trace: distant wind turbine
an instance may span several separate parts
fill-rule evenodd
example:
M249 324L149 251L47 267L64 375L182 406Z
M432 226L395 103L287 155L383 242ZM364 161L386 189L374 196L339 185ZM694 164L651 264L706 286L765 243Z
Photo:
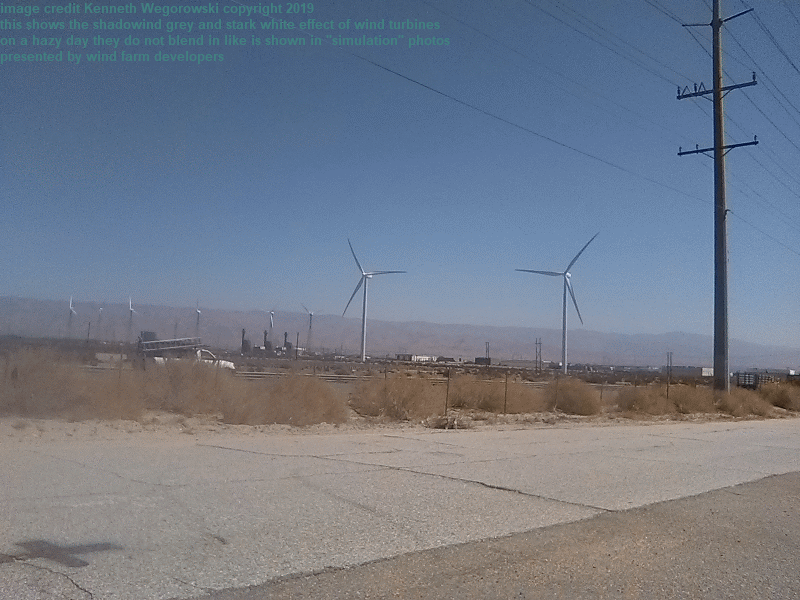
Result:
M197 300L196 309L196 320L195 333L195 337L199 337L199 331L201 312L199 308L199 300Z
M77 313L74 308L73 303L73 299L71 295L69 301L68 325L68 338L72 338L72 324L73 316L77 316Z
M306 306L301 303L301 305L308 314L309 316L309 323L307 339L306 346L306 354L310 353L311 349L312 337L312 327L313 317L314 313L307 308Z
M272 339L272 335L274 324L274 317L275 311L269 311L270 320L270 324L268 336L268 340L271 344L273 343Z
M129 296L129 318L127 336L127 340L129 344L131 341L132 329L133 321L133 315L138 313L133 309L132 304L132 300Z
M576 301L571 283L571 275L569 271L587 247L599 234L598 231L584 246L572 260L563 272L558 272L523 269L516 269L516 271L539 274L563 278L563 305L562 328L562 357L563 373L567 373L567 293L568 291L582 325L583 323L582 318Z
M406 271L381 271L365 272L362 267L356 256L349 238L348 243L356 263L361 273L361 278L349 300L342 316L344 316L352 301L359 289L363 283L364 289L363 298L362 321L361 358L361 362L365 362L366 358L366 327L367 305L367 292L368 282L374 275L400 273L406 273Z
M101 331L102 321L103 308L101 305L98 310L98 315L96 339L101 339L102 335Z

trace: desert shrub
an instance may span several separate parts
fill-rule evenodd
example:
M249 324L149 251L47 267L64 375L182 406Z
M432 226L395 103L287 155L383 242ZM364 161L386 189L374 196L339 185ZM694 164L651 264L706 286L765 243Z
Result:
M787 410L796 411L800 411L800 386L782 383L775 383L766 385L760 388L759 393L760 397L770 404Z
M223 421L228 423L253 425L266 424L284 424L303 426L325 422L330 423L341 423L347 420L347 411L344 402L337 398L329 386L318 378L292 374L282 377L271 385L264 382L252 382L246 387L244 395L229 399L223 399L221 409Z
M139 417L144 407L143 398L127 376L124 381L114 380L108 374L94 374L85 372L80 365L69 357L44 348L24 349L7 357L3 378L0 384L0 414L40 418L54 417L75 420L95 418L118 418L135 419Z
M221 414L226 422L255 424L278 423L301 425L323 422L339 423L347 419L345 404L336 398L329 387L318 379L290 375L271 385L261 382L249 382L238 379L226 369L192 361L172 360L163 365L148 364L145 370L115 369L99 373L89 373L67 358L45 349L22 351L8 357L0 384L0 415L13 415L35 418L53 417L74 420L97 419L141 419L145 410L164 410L189 416L201 414Z
M476 409L491 412L499 412L503 410L504 396L504 381L486 381L470 375L464 375L451 378L449 394L448 406L454 408Z
M550 383L544 390L544 398L546 403L568 414L585 415L594 415L600 413L603 407L598 392L584 382L577 379L567 378L563 379L557 379Z
M507 412L515 414L553 411L553 403L547 399L540 389L536 389L520 383L514 382L509 382L508 389Z
M707 387L700 387L681 385L670 387L670 398L674 403L676 410L682 414L705 413L714 413L717 409L715 403L715 399L713 390Z
M755 392L740 388L732 388L729 394L721 394L719 398L718 405L718 409L735 417L742 417L751 415L768 416L772 413L772 406L765 400Z
M444 409L446 389L444 386L436 386L429 381L399 377L394 377L387 379L360 382L351 398L350 404L358 413L366 416L379 417L395 421L413 419L422 419L442 413Z
M621 388L617 394L617 402L618 406L621 411L627 411L638 412L653 415L660 415L673 413L677 410L673 401L675 385L670 388L672 398L666 398L666 388L649 386L633 386Z

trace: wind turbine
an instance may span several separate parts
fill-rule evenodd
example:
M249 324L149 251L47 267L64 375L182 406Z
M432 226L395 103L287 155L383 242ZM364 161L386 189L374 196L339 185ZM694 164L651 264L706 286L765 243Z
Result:
M73 315L77 316L77 313L74 308L73 303L73 299L71 295L69 301L68 325L68 338L71 338L72 330L72 323Z
M199 308L199 300L197 300L196 309L196 316L195 337L199 337L199 329L201 312Z
M102 320L103 308L101 305L98 310L98 314L97 329L96 339L101 339L101 330Z
M362 267L356 256L349 238L348 243L356 263L361 273L361 278L349 300L342 316L344 316L348 308L359 289L363 283L364 289L363 299L362 320L361 358L361 362L365 362L366 358L366 327L367 305L367 292L368 282L374 275L400 273L406 273L406 271L381 271L365 272Z
M268 340L272 345L272 335L274 324L274 317L275 311L269 311L270 324L268 336Z
M132 300L129 296L129 318L127 336L127 340L129 344L131 340L132 326L133 315L138 313L133 309L132 304Z
M571 275L569 271L587 247L599 234L599 231L583 247L572 260L563 272L544 271L525 269L515 269L518 271L545 275L563 278L563 306L562 329L562 362L564 374L567 374L567 293L568 291L582 325L583 323L582 318L575 298L571 283Z
M309 323L307 339L306 346L306 354L309 354L311 349L312 336L312 332L313 312L309 310L306 306L301 303L301 305L308 314L309 316Z

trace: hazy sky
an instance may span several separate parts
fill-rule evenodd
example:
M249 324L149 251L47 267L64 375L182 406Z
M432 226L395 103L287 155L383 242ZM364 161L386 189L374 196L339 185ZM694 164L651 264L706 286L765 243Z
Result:
M401 0L368 3L325 0L314 3L315 14L292 17L292 21L386 20L385 37L404 33L400 46L337 48L318 30L322 45L299 47L222 47L226 60L199 66L185 63L6 63L0 67L0 194L4 208L0 228L0 295L68 300L149 303L234 309L302 310L301 303L318 313L341 314L360 276L346 243L349 236L365 270L404 269L408 274L377 277L370 286L371 319L560 328L561 281L513 269L562 270L592 235L601 232L572 269L574 289L587 329L619 333L713 332L713 159L700 155L677 157L678 147L712 146L711 100L676 100L677 86L711 85L710 27L685 28L679 23L709 23L710 0L529 1ZM733 150L727 155L730 258L730 336L757 342L796 346L800 337L800 56L797 43L800 6L792 0L724 0L725 16L753 7L756 11L728 22L724 33L726 84L750 81L755 70L760 84L726 95L728 144L759 139L760 145ZM449 40L449 45L408 48L409 32L389 31L387 22L409 19L440 24L419 35ZM361 36L352 26L333 35ZM347 316L359 317L361 305L353 303ZM220 0L219 8L249 3ZM46 34L66 40L71 31ZM276 36L308 34L277 31Z

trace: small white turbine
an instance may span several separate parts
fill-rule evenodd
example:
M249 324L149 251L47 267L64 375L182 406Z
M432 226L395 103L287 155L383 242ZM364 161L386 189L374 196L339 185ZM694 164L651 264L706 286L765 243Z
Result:
M362 317L361 356L361 362L365 362L366 358L366 327L367 305L367 292L368 282L374 275L407 273L404 271L381 271L365 272L362 267L356 256L349 238L348 243L356 263L361 273L361 277L343 313L343 317L352 301L362 284L364 287Z
M270 320L270 324L268 336L268 340L271 344L272 342L272 334L274 326L274 316L275 312L273 311L269 311Z
M571 275L569 271L587 247L599 234L598 231L584 246L572 260L563 272L558 272L523 269L516 269L516 271L540 274L563 278L563 305L562 328L562 364L564 374L567 374L567 295L568 291L582 325L583 323L582 318L576 301L571 283Z
M132 304L132 300L129 296L129 318L127 336L127 342L130 343L131 341L132 330L133 320L133 315L139 313L133 309Z
M68 338L72 338L72 324L73 316L77 316L77 313L74 308L73 303L73 299L71 295L69 301L68 325Z
M199 308L199 301L198 299L196 306L196 320L195 333L195 337L199 337L199 331L201 312Z

